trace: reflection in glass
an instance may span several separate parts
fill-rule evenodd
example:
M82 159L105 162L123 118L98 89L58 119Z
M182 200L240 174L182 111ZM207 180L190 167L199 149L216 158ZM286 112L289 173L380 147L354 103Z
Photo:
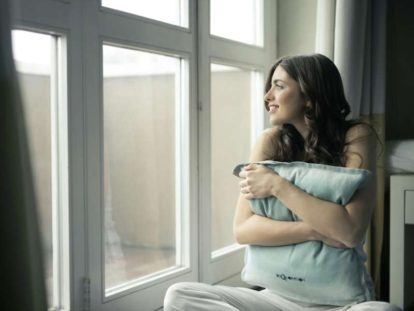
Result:
M104 146L103 176L105 215L105 290L115 290L132 282L156 272L176 265L175 180L175 152L176 146L175 131L176 121L175 117L177 92L180 82L180 59L142 51L103 45L103 64L104 82L103 88Z

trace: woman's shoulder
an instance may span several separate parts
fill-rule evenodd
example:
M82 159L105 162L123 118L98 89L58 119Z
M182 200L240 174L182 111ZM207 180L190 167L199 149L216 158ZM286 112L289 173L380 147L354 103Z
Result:
M279 132L279 127L271 127L263 130L258 137L251 152L250 159L251 162L255 161L259 161L271 159L274 153L275 144L275 140Z
M371 169L375 168L376 156L376 150L377 146L376 135L375 130L369 125L365 123L359 123L352 126L347 130L346 135L345 142L346 142L344 150L346 161L346 167L351 167Z
M272 138L277 137L278 134L279 136L280 131L280 127L278 126L275 126L267 128L262 131L262 135L267 138Z
M358 124L351 125L346 132L345 141L348 144L352 143L356 143L373 139L375 137L375 133L373 127L366 123L356 123Z
M281 132L281 131L280 127L276 126L267 128L264 130L263 131L260 136L261 136L262 143L265 145L266 151L270 152L271 149L272 151L275 147L275 144L278 139Z

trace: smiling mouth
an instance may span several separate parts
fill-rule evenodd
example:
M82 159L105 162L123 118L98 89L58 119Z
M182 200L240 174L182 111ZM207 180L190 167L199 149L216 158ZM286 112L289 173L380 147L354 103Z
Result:
M279 108L279 106L275 106L271 105L273 106L269 106L269 113L277 111Z

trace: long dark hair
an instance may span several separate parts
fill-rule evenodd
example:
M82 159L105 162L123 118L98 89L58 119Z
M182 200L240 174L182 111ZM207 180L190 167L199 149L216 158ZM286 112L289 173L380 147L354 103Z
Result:
M356 124L364 124L370 127L375 134L378 141L382 143L374 127L360 118L348 120L345 119L350 112L350 106L345 97L341 76L335 64L327 57L321 54L311 54L307 55L286 56L279 58L269 71L265 87L265 94L270 90L273 73L279 65L298 83L302 94L312 104L305 108L305 121L309 128L309 134L305 140L294 126L288 123L283 124L277 134L272 139L274 153L270 156L273 160L290 162L297 161L326 164L338 166L345 166L346 161L344 152L344 147L352 142L345 142L347 130ZM265 107L269 112L268 102L264 101Z

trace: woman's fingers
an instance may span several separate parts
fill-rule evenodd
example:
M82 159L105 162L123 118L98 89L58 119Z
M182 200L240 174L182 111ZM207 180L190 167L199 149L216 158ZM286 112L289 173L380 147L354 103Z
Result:
M241 187L241 190L239 190L243 193L249 193L250 191L249 190L250 188L246 186Z
M250 170L255 169L255 164L249 164L245 166L244 165L243 170Z
M250 168L248 169L242 169L239 174L239 177L246 178L247 176L248 171L253 169L254 168Z

